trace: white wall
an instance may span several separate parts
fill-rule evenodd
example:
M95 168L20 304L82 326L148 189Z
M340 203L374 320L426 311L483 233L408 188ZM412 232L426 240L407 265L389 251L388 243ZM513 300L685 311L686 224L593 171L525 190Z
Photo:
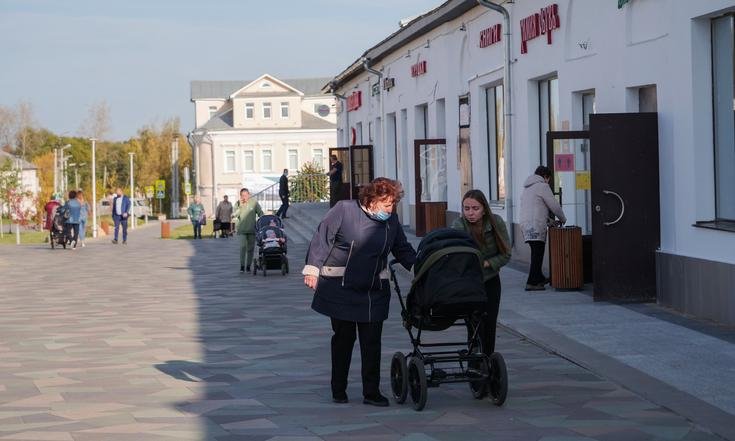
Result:
M557 0L561 27L553 31L551 46L543 35L528 42L528 53L520 54L519 20L552 3L536 0L510 3L513 58L513 145L512 184L516 217L523 182L539 163L538 80L554 75L559 77L560 123L567 121L569 130L581 129L580 91L595 90L597 113L637 111L637 105L631 99L633 88L655 83L658 100L661 204L661 248L666 252L735 264L735 234L692 227L697 220L711 220L714 216L714 203L709 16L735 7L734 0L683 1L677 0L633 1L619 10L615 1ZM460 17L401 47L372 67L397 80L395 88L383 93L385 114L396 114L399 158L385 160L391 166L396 159L401 164L398 178L404 182L407 200L402 209L414 203L413 140L418 138L415 106L427 104L429 112L429 138L437 134L437 100L444 99L448 179L449 211L459 211L459 178L457 150L459 96L469 93L471 109L471 141L474 186L486 192L489 188L487 137L485 131L484 88L503 81L503 42L486 48L479 48L479 34L484 29L503 21L501 15L478 6ZM363 92L363 107L349 114L350 127L362 122L363 128L380 116L377 97L370 97L370 85L376 78L363 73L343 86L338 92L347 96L357 89ZM410 66L420 60L427 60L427 73L416 78L410 77ZM376 176L396 174L380 160L375 165ZM339 114L338 124L346 131L344 114ZM405 108L407 117L404 134L401 113ZM392 143L386 154L394 156ZM493 209L505 217L505 210ZM458 30L464 22L467 31Z

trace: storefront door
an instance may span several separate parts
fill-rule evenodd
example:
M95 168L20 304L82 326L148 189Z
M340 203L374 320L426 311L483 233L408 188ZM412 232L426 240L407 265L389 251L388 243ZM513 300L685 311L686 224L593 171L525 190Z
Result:
M433 229L446 226L447 192L446 139L425 139L414 141L416 208L416 235L420 237Z
M595 233L593 253L594 277L594 299L599 300L642 301L656 300L656 280L655 253L660 244L660 205L657 113L623 113L619 114L596 114L590 116L590 143L592 152L591 167L593 174L591 189L592 211L592 228Z
M343 165L343 183L338 196L337 200L350 199L357 199L359 194L360 187L374 179L374 175L372 145L356 145L358 146L329 148L329 155L336 155L338 159Z

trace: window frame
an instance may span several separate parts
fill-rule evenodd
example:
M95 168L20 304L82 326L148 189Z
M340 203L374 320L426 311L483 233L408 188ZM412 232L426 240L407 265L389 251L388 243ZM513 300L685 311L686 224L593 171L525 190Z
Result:
M224 161L223 165L224 173L236 173L237 171L236 155L236 151L231 149L226 149L228 150L224 150ZM229 167L229 159L233 160L232 161L232 168Z
M281 119L289 119L290 117L290 103L286 101L287 102L281 102L280 105L280 115ZM285 117L284 114L284 110L286 111Z
M261 108L262 106L262 113L263 119L268 120L272 119L272 106L271 102L263 102ZM267 117L266 115L266 108L268 112L268 113Z
M247 149L243 150L243 172L254 172L255 170L255 165L254 150L252 149ZM249 155L250 163L250 168L248 168L248 157Z
M505 201L505 194L500 195L501 183L501 174L504 178L504 169L502 174L499 158L499 154L502 153L502 157L505 161L504 140L504 108L504 95L505 91L504 84L500 82L485 88L486 112L486 125L488 149L488 169L490 172L490 199L494 202L503 204ZM491 134L490 119L490 111L492 110L493 125ZM500 93L500 109L498 109L498 93ZM505 183L503 182L502 187L505 191ZM490 149L491 141L493 145Z
M245 119L248 120L253 120L254 118L255 107L255 103L251 102L247 102L249 103L245 103Z
M287 167L289 171L298 171L299 159L299 151L298 147L293 147L287 146ZM296 153L295 154L296 167L294 168L292 167L291 160L292 156L292 152Z
M273 171L273 158L272 149L269 147L261 150L261 171L265 172L269 172ZM268 167L266 167L266 155L269 161Z

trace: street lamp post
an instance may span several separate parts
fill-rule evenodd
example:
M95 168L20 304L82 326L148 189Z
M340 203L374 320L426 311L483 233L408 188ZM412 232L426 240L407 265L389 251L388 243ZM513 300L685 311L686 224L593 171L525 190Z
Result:
M92 200L93 202L92 207L93 227L92 232L95 239L98 235L97 224L97 211L96 188L96 138L89 138L92 143L92 163L91 167L92 185Z
M59 175L60 164L64 155L64 150L71 147L71 144L67 144L59 148L54 148L54 193L58 193L61 185L61 178Z
M133 160L135 154L133 152L129 152L130 162L130 183L131 205L132 229L135 229L137 221L135 213L135 207L136 203L134 181L134 167L133 169L134 162L134 158Z

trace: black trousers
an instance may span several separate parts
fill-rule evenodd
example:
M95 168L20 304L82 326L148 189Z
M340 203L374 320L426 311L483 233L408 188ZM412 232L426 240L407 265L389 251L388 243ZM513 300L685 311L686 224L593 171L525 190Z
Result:
M280 195L282 196L279 196L282 202L282 204L279 208L276 213L276 216L283 217L285 217L288 209L289 207L289 197L288 195L284 196Z
M330 181L330 207L333 207L338 201L342 199L342 182L334 182Z
M482 344L483 353L490 355L495 351L495 347L497 320L499 310L501 294L501 285L499 275L488 280L484 284L487 297L486 315L483 320L479 323L478 335ZM468 323L468 338L471 338L473 330Z
M547 280L542 271L542 267L545 250L545 241L527 241L526 243L530 246L531 252L531 260L527 284L538 285L543 283Z
M78 241L79 233L79 224L68 223L65 225L67 230L66 234L67 236L67 240L69 243L74 242L74 246L76 246Z
M332 394L336 397L344 396L346 390L349 370L351 362L352 352L357 334L359 338L362 364L361 369L362 375L363 397L376 397L379 393L382 326L384 322L358 323L331 318L331 324L334 333L331 340L332 373L331 382Z

